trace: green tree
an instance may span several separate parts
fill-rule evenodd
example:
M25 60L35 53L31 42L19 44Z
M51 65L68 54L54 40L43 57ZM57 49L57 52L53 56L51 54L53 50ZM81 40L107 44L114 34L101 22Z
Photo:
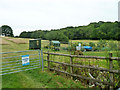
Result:
M66 36L62 33L56 31L52 31L50 32L45 35L46 39L51 41L52 40L58 40L64 43L69 41L68 37Z
M64 28L51 30L49 31L45 30L47 31L39 30L31 32L24 32L24 33L23 37L34 38L39 38L53 40L59 40L63 41L62 39L64 36L64 40L67 41L68 39L72 40L87 39L95 39L93 40L104 39L110 40L112 39L116 40L120 40L120 23L118 22L106 22L101 21L97 22L91 23L89 25L85 26L72 27L72 26ZM24 34L27 33L29 34Z
M13 34L13 31L11 27L7 25L3 25L1 26L2 34L2 35L11 37L15 36Z

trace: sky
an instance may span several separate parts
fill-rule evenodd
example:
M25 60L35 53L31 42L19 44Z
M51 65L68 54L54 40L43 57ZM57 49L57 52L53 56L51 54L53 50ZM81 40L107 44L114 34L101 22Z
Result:
M96 22L103 21L107 22L108 21L115 22L113 21L118 21L118 4L119 0L0 0L0 26L5 25L7 25L11 27L15 36L20 34L22 31L26 31L43 30L59 29L62 28L69 26L78 26L87 25L92 22Z

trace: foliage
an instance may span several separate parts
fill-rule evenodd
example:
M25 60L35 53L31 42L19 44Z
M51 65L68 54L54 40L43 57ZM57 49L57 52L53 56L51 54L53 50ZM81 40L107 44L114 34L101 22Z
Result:
M1 34L5 36L13 37L14 35L13 36L13 31L11 27L7 25L3 25L0 27L2 31L2 33L0 33Z
M107 44L106 40L101 40L103 39L99 40L99 42L97 44L97 49L100 50L101 50L107 46Z
M47 45L45 46L43 47L47 49L50 47Z
M52 40L57 40L64 43L64 42L68 42L69 38L68 40L68 36L67 38L63 33L60 33L56 31L52 31L50 32L45 35L46 39L51 41Z
M112 50L118 50L118 46L116 45L119 45L112 40L111 39L108 43L108 45L111 51Z
M120 40L120 23L116 21L117 22L106 22L101 21L97 22L91 23L89 25L85 26L71 27L73 26L59 29L55 29L50 31L40 30L33 31L29 32L25 32L25 31L21 33L19 37L26 38L39 38L51 40L58 40L66 42L68 41L68 39L72 40L87 39L97 40L104 39L109 40L111 39L116 40Z
M73 43L71 46L72 50L75 51L76 50L76 46L78 46L78 43Z
M89 42L89 46L94 47L95 45L95 43L91 42Z

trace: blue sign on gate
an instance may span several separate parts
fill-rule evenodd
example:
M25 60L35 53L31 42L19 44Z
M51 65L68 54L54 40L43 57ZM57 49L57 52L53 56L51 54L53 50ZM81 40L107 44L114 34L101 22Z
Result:
M25 66L26 65L30 65L29 59L29 55L23 55L22 58L22 65Z

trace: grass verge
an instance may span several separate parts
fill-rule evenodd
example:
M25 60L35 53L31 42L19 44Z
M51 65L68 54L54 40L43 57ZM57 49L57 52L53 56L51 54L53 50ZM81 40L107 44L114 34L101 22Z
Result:
M56 73L49 72L49 74L47 70L43 71L39 70L41 69L35 69L37 70L33 70L22 72L17 73L6 75L5 75L1 78L3 78L2 85L3 87L1 88L84 88L79 81L76 82L72 80L65 78L59 75L54 74Z

